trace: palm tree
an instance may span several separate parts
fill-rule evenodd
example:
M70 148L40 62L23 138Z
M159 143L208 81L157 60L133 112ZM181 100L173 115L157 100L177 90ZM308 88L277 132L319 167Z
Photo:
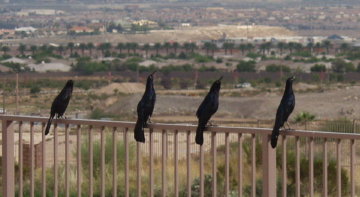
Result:
M119 50L119 54L121 54L123 49L124 49L127 47L123 44L125 43L118 43L116 47L116 50L117 48Z
M133 54L136 54L136 51L139 47L138 43L134 42L132 43L131 44L131 49L133 50Z
M92 51L95 47L93 43L92 42L88 42L90 43L87 43L87 48L89 51L91 57L92 55Z
M340 49L342 53L344 53L348 51L349 49L350 48L348 43L343 43L340 45Z
M196 43L192 42L190 43L189 44L189 48L192 54L193 52L194 54L194 50L198 48L197 47Z
M210 42L205 42L203 46L203 49L207 50L206 51L206 55L209 55L209 51L210 51L212 47L212 43Z
M162 47L161 43L155 43L153 48L156 50L156 55L159 55L159 51Z
M307 47L310 52L311 55L313 53L314 43L313 42L309 42L306 47L306 49Z
M147 59L148 55L148 52L150 49L151 48L149 44L147 43L143 45L143 50L145 51L146 57Z
M21 43L18 48L18 50L22 56L24 56L24 52L25 52L27 48L26 45L25 45Z
M176 55L177 54L177 50L179 47L179 43L178 42L174 42L172 45L172 47L174 50L174 54Z
M315 48L317 52L322 48L321 44L318 42L317 42L314 47Z
M247 49L247 45L245 44L240 44L238 47L238 48L241 52L243 56L244 54Z
M100 50L101 51L103 56L105 56L105 52L110 50L112 48L111 44L107 42L108 43L102 43L98 46L98 50Z
M290 42L287 44L287 48L289 49L290 54L292 54L292 52L295 46L295 43L294 42Z
M171 46L172 45L168 42L166 42L163 44L163 48L165 48L166 52L167 56L169 51L169 50Z
M234 43L225 42L222 47L223 47L223 48L225 51L225 55L226 55L228 50L230 50L230 54L232 55L232 50L233 50L235 45L234 44Z
M216 44L210 42L206 42L203 47L206 51L206 54L209 55L209 51L213 52L212 53L212 57L213 56L215 51L217 48Z
M277 45L278 50L279 48L280 54L281 56L283 53L283 51L286 47L286 43L282 42L279 42Z
M253 52L251 51L255 48L253 44L249 43L246 45L246 47L248 51L249 52Z
M6 53L10 51L10 48L7 46L2 46L1 49L2 52L3 50L3 54L6 55L8 54Z
M263 44L260 44L259 48L263 55L264 56L265 56L266 46L267 48L266 43L261 43Z
M63 45L59 45L57 48L57 49L58 52L61 56L65 50L65 47Z
M87 49L87 45L84 43L80 43L79 48L81 50L82 54L83 57L86 49Z
M297 52L301 51L303 49L303 45L300 43L295 43L294 46L294 48L296 51Z
M37 49L38 49L36 45L32 45L31 47L30 45L30 49L32 53L33 56L37 51Z
M125 47L127 50L127 54L130 55L130 52L132 48L132 43L127 43L126 42Z
M69 42L67 45L67 47L70 51L70 55L74 54L73 53L73 50L75 46L76 45L72 42Z
M323 47L326 49L326 53L329 54L329 51L331 47L332 49L332 45L330 41L328 40L324 40L322 43Z

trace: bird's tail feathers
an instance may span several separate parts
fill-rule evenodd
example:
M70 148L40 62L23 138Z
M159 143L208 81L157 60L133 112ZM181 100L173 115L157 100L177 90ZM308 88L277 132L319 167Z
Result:
M134 131L134 137L137 142L140 142L145 143L145 138L143 126L144 126L143 123L144 125L143 121L139 120L137 120Z
M195 142L200 145L203 145L204 140L203 136L203 132L205 129L205 125L207 125L203 123L199 121L199 122L196 132Z
M272 148L276 148L279 134L280 128L281 127L279 127L276 125L275 125L272 132L271 139L271 144Z
M48 120L47 125L45 131L45 135L47 135L49 133L51 125L52 119L53 121L54 116L50 116L50 118Z

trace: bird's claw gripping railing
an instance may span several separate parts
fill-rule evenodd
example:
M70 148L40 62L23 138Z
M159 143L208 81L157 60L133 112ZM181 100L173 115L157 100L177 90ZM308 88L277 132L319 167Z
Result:
M88 120L61 119L53 121L54 145L54 189L54 196L58 196L58 134L57 129L59 125L64 125L65 137L65 196L69 196L69 125L75 125L76 135L76 167L77 171L76 180L77 196L81 196L82 192L81 162L81 128L88 125L89 145L89 176L93 178L93 143L94 139L93 130L100 129L100 195L105 197L105 128L110 128L112 132L113 150L112 186L117 185L118 177L116 176L117 166L116 142L118 133L122 131L125 151L124 180L124 196L129 196L129 142L132 138L132 129L135 123L129 122ZM230 138L230 134L237 135L236 142L238 148L237 161L238 196L242 196L244 183L243 176L243 142L245 133L250 135L251 178L251 196L256 197L256 136L261 136L262 142L262 188L263 196L276 196L276 157L275 150L271 148L269 137L271 133L270 129L232 127L208 127L206 133L210 133L212 170L212 196L217 196L217 137L220 133L225 135L224 145L225 149L225 165L224 196L229 196L230 192ZM18 124L19 141L22 142L23 133L22 128L28 123L30 127L30 149L31 153L30 172L30 196L34 196L34 124L40 123L42 132L48 118L41 117L19 116L11 116L1 115L2 125L2 188L3 196L15 196L15 179L19 179L18 184L19 196L23 196L23 145L19 142L19 176L15 178L14 165L15 161L14 156L14 124ZM288 136L293 136L295 140L296 157L295 176L295 196L300 197L300 137L308 138L309 155L309 181L308 196L314 196L314 137L323 139L323 165L328 166L328 139L336 139L337 173L336 175L337 196L341 196L341 156L340 149L342 140L350 140L350 192L351 196L355 196L355 181L354 177L355 167L355 141L360 139L360 134L317 132L293 130L281 132L282 138L282 144L277 147L286 153ZM169 131L173 134L174 152L173 160L174 164L174 196L179 196L179 169L178 165L179 153L179 133L184 133L186 137L186 195L190 197L192 192L191 183L193 176L190 160L191 154L190 148L194 135L190 134L196 131L196 126L192 125L170 124L149 124L148 146L149 168L149 185L148 192L149 196L154 196L154 130L160 131L161 137L161 196L169 195L167 188L167 154L168 150L167 143ZM142 196L141 178L142 158L140 149L141 145L137 142L136 161L136 188L138 197ZM287 153L282 155L281 169L282 185L282 196L287 196ZM204 145L199 148L200 180L200 196L204 197ZM42 196L46 196L45 155L45 143L42 143L42 165L41 190ZM328 195L328 175L327 168L323 168L323 186L322 191L324 197ZM92 196L94 183L90 177L88 193ZM117 196L117 187L113 187L112 195ZM44 133L41 140L45 140Z

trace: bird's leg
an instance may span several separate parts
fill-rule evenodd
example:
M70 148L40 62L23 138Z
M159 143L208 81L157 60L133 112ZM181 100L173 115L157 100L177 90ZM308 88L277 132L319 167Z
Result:
M287 131L288 130L292 130L288 122L286 122L286 124L288 127Z

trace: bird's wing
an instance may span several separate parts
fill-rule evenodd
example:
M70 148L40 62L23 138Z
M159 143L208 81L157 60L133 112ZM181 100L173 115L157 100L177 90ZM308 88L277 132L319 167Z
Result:
M156 100L156 95L155 90L152 98L151 101L151 107L150 114L149 114L151 118L153 112Z
M283 126L285 119L285 110L286 106L284 105L282 104L284 103L280 103L279 107L278 107L276 115L275 126L279 128Z
M214 94L208 94L200 106L197 112L197 116L200 120L200 116L201 118L210 119L211 116L217 111L218 107L218 101Z
M196 116L199 118L204 112L208 107L210 103L211 98L210 97L210 92L204 99L200 105L196 113Z

